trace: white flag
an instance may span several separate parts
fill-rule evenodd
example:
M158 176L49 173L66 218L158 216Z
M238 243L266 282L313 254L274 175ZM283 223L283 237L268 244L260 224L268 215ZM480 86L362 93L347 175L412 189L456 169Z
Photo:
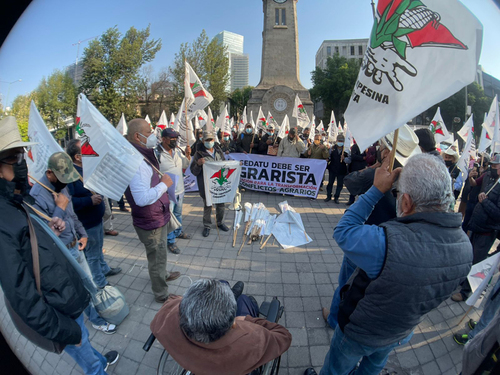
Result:
M481 135L478 150L479 153L482 153L486 151L486 150L491 144L492 143L491 138L488 133L486 123L487 119L487 115L485 112L484 121L482 127Z
M290 129L290 125L288 115L285 115L284 119L280 127L277 137L283 139L285 138L288 133Z
M496 94L495 97L490 107L490 112L489 110L488 116L485 122L488 133L492 141L492 154L499 151L500 147L500 139L499 128L500 124L499 115L499 109L498 98Z
M208 117L207 113L203 110L199 110L196 115L195 118L197 121L195 121L195 129L204 129L202 128L206 125Z
M206 131L213 131L214 129L215 122L214 121L212 112L209 106L208 109L207 118Z
M227 160L228 161L206 162L203 166L204 184L205 188L206 204L208 206L221 203L232 203L234 199L240 180L241 166L239 161Z
M120 119L120 120L116 128L122 135L127 135L128 129L128 128L123 112Z
M324 129L323 121L321 120L319 125L316 127L316 131L318 134L322 134L326 131Z
M279 127L279 126L274 118L270 112L271 111L268 111L267 124L269 125L273 125L275 130L276 129Z
M369 43L345 116L350 125L350 129L361 150L365 149L375 142L433 105L445 99L474 81L480 56L482 37L482 25L459 0L427 0L423 2L404 0L378 0L376 16Z
M338 123L338 133L342 133L343 135L344 131L341 125L340 120Z
M474 133L474 126L473 122L470 121L470 117L469 119L457 133L466 143L467 141L470 133Z
M164 129L166 129L169 123L165 111L163 110L161 115L156 125L155 132L157 138L161 141L161 134Z
M457 163L457 168L459 168L462 173L462 180L464 181L467 179L468 175L469 163L471 155L472 148L474 135L473 130L473 114L471 116L463 128L467 127L469 128L468 135L466 140L466 144L462 153ZM469 130L472 126L472 131ZM475 152L475 146L474 149Z
M296 95L295 100L294 107L292 113L292 117L295 117L297 120L297 126L303 128L307 126L310 122L309 116L308 115L298 95Z
M266 131L268 123L267 125L267 121L266 118L264 115L262 111L262 109L260 106L259 110L257 122L257 127L256 132L261 129L264 131Z
M244 132L245 127L248 121L247 118L247 107L245 106L242 114L240 120L238 129L238 133L240 133Z
M484 296L484 292L497 270L500 263L500 253L498 253L474 265L473 265L467 277L472 291L473 291L472 295L464 302L468 305L471 306L479 307Z
M195 114L198 110L206 108L213 100L212 95L206 90L198 77L187 61L185 63L186 72L185 83L185 96L187 101L188 113L188 118L191 119Z
M78 96L78 108L80 119L78 128L81 133L81 146L84 186L88 189L94 191L114 200L120 200L127 187L134 176L143 160L143 157L90 102L83 93Z
M308 139L312 142L310 143L314 143L314 138L316 134L316 127L314 123L314 120L315 118L313 114L312 126L311 124L310 131Z
M344 151L350 154L351 151L350 151L353 144L352 134L349 127L347 125L347 121L344 125L344 132L345 136L344 145Z
M250 118L251 122L250 122L254 131L257 131L256 125L253 118L253 111L252 110L250 114L251 120Z
M315 128L315 115L313 114L312 118L309 123L303 130L307 129L311 129L312 131L312 128Z
M429 129L433 132L436 144L440 144L442 142L451 140L451 137L449 133L441 116L440 109L440 107L438 107L434 117L432 121L431 122Z
M174 113L171 113L169 125L170 128L174 128L175 124L175 117Z
M196 141L193 131L193 127L190 118L186 125L185 111L185 98L181 104L181 105L175 121L174 129L179 132L178 143L178 147L185 148L188 143L191 147Z
M26 159L29 171L29 174L39 180L44 176L47 169L49 159L52 154L64 151L51 134L48 129L36 107L35 103L31 101L28 126L28 137L31 142L36 142L38 144L27 147L27 157Z
M149 125L151 129L152 131L153 129L152 124L150 119L148 115L146 115L145 120Z
M336 125L336 121L333 109L331 113L331 118L328 129L328 139L331 141L335 141L337 137L338 133L338 130Z

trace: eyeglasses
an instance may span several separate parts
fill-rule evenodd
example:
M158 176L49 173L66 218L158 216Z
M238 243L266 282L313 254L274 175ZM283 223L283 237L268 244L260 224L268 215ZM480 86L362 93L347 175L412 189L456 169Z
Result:
M397 196L399 192L399 190L398 190L395 188L391 190L391 192L394 198L397 198Z
M8 165L12 165L16 164L19 165L21 164L23 159L24 159L24 152L20 152L13 154L2 159L0 159L0 163L6 164Z

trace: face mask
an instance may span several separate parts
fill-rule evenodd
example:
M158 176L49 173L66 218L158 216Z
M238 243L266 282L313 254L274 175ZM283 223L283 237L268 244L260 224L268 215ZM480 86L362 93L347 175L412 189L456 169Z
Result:
M199 138L199 141L203 141L203 137L201 135Z
M449 160L446 160L445 163L446 166L449 167L453 165L453 161Z
M54 183L53 182L55 192L58 193L62 191L67 185L68 184L63 183L58 180Z
M491 169L491 177L496 178L498 178L499 174L498 176L498 170L496 169Z
M172 139L169 144L169 146L171 149L175 149L177 146L177 141L176 139Z
M337 142L337 146L340 147L341 147L345 144L342 142Z
M274 134L271 132L267 132L267 133L268 136L272 136Z
M206 149L212 149L214 147L214 143L216 142L212 141L210 142L204 142L204 147L205 145Z
M229 137L225 136L227 137L224 137L224 141L229 141Z
M320 140L314 140L314 144L317 145L321 144L320 143Z
M16 183L16 189L24 192L26 185L28 171L26 161L24 158L21 162L21 164L17 164L17 163L13 165L14 177L12 181Z
M146 138L146 143L141 142L142 145L149 149L151 149L155 147L158 141L155 135L153 134L147 137L141 134L141 133L137 133L144 138Z
M247 128L246 131L246 133L251 134L252 132L252 128Z

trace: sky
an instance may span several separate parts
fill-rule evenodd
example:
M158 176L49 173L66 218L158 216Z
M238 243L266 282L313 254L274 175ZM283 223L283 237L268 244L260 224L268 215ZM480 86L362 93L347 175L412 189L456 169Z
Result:
M175 54L183 42L192 42L205 29L210 39L224 29L244 36L244 53L249 54L249 85L256 86L260 79L262 45L263 9L261 0L240 0L236 1L220 0L98 0L88 0L81 2L62 0L33 0L12 30L0 50L0 98L4 107L9 106L17 95L29 93L37 87L42 78L75 62L77 55L77 42L82 41L79 52L80 58L87 43L86 39L98 36L111 27L117 26L123 34L132 26L142 29L151 24L151 38L162 40L162 48L151 63L156 73L172 64ZM301 83L307 88L311 88L311 73L315 68L315 55L323 40L368 38L373 22L370 0L301 0L297 3L299 38L300 66ZM480 63L486 72L500 79L500 64L498 60L500 53L500 11L491 0L461 0L463 4L468 7L482 23L484 28L483 45Z

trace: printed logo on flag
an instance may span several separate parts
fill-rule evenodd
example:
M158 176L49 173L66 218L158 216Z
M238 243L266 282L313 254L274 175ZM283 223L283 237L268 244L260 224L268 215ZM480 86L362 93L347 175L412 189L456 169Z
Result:
M444 133L442 129L442 125L441 121L432 121L431 124L431 130L433 133L434 134L440 134L444 136Z
M81 143L81 151L82 157L99 157L99 154L95 151L90 143L90 139L85 132L84 127L90 127L90 125L88 124L82 124L81 121L80 117L76 117L76 131L80 137Z
M412 77L417 76L418 71L407 58L407 48L426 47L432 47L451 48L467 50L467 46L457 39L447 27L440 23L441 18L440 14L430 9L420 0L379 0L377 8L380 19L375 21L371 36L369 49L367 48L361 68L367 77L371 77L376 86L382 84L383 76L387 79L394 89L403 92L404 88L397 75L403 72ZM385 95L381 95L371 90L367 90L366 94L370 93L372 98L382 102L390 99Z
M210 179L214 182L218 184L220 185L218 186L223 186L224 184L229 182L228 178L233 174L236 169L232 169L223 167L217 172L212 175Z

